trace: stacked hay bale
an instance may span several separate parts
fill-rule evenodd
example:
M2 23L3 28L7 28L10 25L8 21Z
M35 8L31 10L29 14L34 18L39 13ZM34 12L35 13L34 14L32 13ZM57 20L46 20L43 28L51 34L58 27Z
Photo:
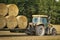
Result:
M6 25L6 18L4 16L0 15L0 29L4 28Z
M25 16L17 16L18 15L18 11L19 11L18 8L15 4L9 4L9 5L7 5L8 8L9 9L9 13L8 13L10 17L10 19L8 18L8 20L7 20L7 26L8 28L12 29L12 28L15 28L18 25L18 26L20 29L25 29L27 25L27 18ZM17 19L17 22L16 22L16 19ZM12 22L9 22L9 20ZM10 23L12 23L10 24ZM17 16L17 17L16 16Z
M6 25L6 20L5 16L6 16L8 12L8 8L7 8L6 4L2 3L0 3L0 29L4 28Z
M15 16L6 16L7 22L7 27L10 29L14 29L17 25L17 20Z
M28 20L27 19L25 16L17 16L18 27L21 29L26 29Z
M13 29L17 27L17 26L21 29L25 29L27 27L27 23L28 21L26 17L24 16L19 15L21 16L17 16L19 11L18 7L14 4L5 5L4 3L0 3L0 28L2 28L6 26L10 29ZM8 12L8 16L7 14ZM7 16L6 17L6 15L7 15Z
M18 14L19 9L18 8L15 4L11 4L7 5L7 6L9 10L8 11L9 16L17 16Z
M8 10L8 16L6 16L7 22L7 27L10 29L14 29L17 25L17 21L16 17L18 14L19 9L18 8L15 4L9 4L8 6L7 4Z
M1 3L0 4L0 15L4 16L7 15L8 9L6 5L7 4Z

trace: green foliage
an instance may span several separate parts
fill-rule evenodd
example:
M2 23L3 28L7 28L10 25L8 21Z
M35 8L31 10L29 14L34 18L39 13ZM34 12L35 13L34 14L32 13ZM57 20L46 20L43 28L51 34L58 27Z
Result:
M41 14L42 14L46 15L51 16L51 21L50 19L51 23L56 24L60 24L60 5L60 0L59 1L59 2L57 2L54 0L0 0L0 3L12 4L16 4L18 6L19 10L19 15L23 15L27 16L27 17L30 23L32 20L31 21L32 15Z

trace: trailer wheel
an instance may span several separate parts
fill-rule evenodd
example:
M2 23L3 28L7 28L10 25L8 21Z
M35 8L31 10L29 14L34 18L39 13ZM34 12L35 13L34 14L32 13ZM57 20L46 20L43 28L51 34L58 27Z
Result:
M40 25L41 26L37 26L36 29L36 35L41 36L43 36L45 34L45 30L44 26Z
M56 35L57 33L56 29L54 27L52 30L52 35Z

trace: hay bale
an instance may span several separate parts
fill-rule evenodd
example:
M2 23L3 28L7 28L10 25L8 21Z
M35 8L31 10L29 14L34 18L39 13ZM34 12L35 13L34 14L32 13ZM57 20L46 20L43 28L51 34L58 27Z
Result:
M6 5L7 4L1 3L0 4L0 15L4 15L3 16L7 15L8 9Z
M17 16L18 27L21 29L26 29L28 20L27 19L25 16Z
M56 30L58 35L59 33L60 35L60 25L53 25L53 26Z
M10 29L14 29L17 25L17 20L15 16L6 16L7 22L7 27Z
M18 14L19 9L18 8L15 4L11 4L7 5L7 6L9 10L8 14L11 16L14 15L12 16L17 16Z
M6 25L6 18L0 15L0 29L4 28Z

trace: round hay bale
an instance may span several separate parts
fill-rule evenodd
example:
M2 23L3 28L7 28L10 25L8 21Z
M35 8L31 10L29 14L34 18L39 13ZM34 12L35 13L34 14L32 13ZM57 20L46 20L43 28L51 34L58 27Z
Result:
M4 28L6 25L6 18L5 17L0 15L0 29Z
M7 22L7 27L10 29L14 29L17 25L17 20L15 16L6 16Z
M9 12L7 13L11 16L14 15L12 16L17 16L18 14L19 9L18 8L15 4L11 4L7 5L7 6L9 10L8 9Z
M0 4L0 15L4 15L3 16L7 15L8 9L6 5L7 4L1 3Z
M27 19L25 16L17 16L18 27L21 29L26 29L28 20Z

